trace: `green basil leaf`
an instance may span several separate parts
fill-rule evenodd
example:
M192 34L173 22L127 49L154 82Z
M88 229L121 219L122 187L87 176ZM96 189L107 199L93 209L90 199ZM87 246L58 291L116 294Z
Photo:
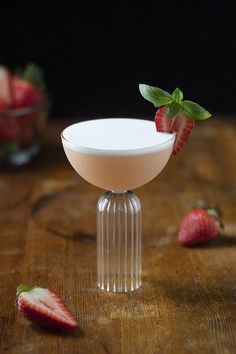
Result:
M171 95L167 92L157 87L150 86L145 84L139 84L139 90L142 96L147 100L154 104L155 107L158 107L166 105L170 103L171 103L172 99Z
M24 69L18 69L19 76L24 80L31 83L34 86L40 91L44 92L46 90L46 86L45 81L44 74L41 68L35 64L33 63L28 63Z
M173 92L171 96L172 96L173 101L179 102L183 100L183 92L178 88L176 88Z
M190 101L186 100L181 102L181 109L184 114L190 118L197 120L203 120L207 119L211 117L211 113L210 113L197 103Z
M166 110L167 108L167 117L170 118L174 117L178 112L180 108L180 104L177 102L172 102L167 106Z

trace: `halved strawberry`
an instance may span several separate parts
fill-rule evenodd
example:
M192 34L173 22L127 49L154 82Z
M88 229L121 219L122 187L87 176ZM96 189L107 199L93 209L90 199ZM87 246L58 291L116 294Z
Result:
M12 76L11 84L13 97L14 105L17 108L31 107L31 106L39 104L45 101L45 97L43 93L41 92L29 82L23 80L16 76Z
M0 66L0 111L4 111L10 108L13 102L11 89L10 82L11 75L9 71L4 67Z
M154 87L140 83L139 88L140 92L143 97L154 104L158 109L155 116L156 131L172 133L176 133L176 137L173 149L173 155L178 153L186 141L195 124L195 120L204 120L210 118L211 114L201 106L194 102L186 100L183 100L183 94L180 89L176 88L172 94L157 87Z
M35 323L41 326L55 329L66 330L72 330L79 326L78 325L64 303L62 301L55 292L49 290L44 288L38 287L30 287L26 285L21 285L17 287L17 307L26 318Z
M162 107L157 110L155 117L155 122L157 131L163 132L176 133L176 136L174 145L172 153L174 155L178 153L186 141L189 135L195 124L195 120L189 118L184 115L183 113L179 112L173 117L171 119L167 117L166 108Z

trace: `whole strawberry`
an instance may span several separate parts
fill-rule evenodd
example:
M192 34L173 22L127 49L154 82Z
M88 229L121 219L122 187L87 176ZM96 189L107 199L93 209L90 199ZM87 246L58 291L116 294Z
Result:
M178 153L186 141L195 124L195 120L204 120L210 118L211 114L197 103L187 100L183 100L183 92L177 87L172 94L157 87L150 86L145 84L140 84L139 89L142 96L147 100L153 103L155 107L158 107L155 117L156 130L162 132L175 133L176 135L175 141L172 153L174 155Z
M13 103L15 108L22 108L29 107L40 104L46 101L45 88L45 82L43 72L36 64L30 63L25 66L25 68L18 71L17 75L12 75L11 80L11 86Z
M197 206L193 208L187 213L182 222L179 229L178 238L179 243L184 246L192 246L209 242L217 236L220 230L223 226L221 222L220 215L216 208L210 208L206 207L204 203L200 202Z
M21 313L29 320L41 326L54 329L67 330L72 330L79 326L78 325L64 303L62 301L55 292L51 291L51 290L39 287L30 287L26 285L19 285L17 288L17 306Z

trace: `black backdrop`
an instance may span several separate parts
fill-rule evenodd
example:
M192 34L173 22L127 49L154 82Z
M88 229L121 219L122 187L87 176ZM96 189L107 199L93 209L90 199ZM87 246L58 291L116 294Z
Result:
M235 112L236 92L236 14L232 6L224 2L205 1L204 5L196 1L178 2L173 3L156 1L151 3L147 1L137 2L132 4L112 1L106 4L100 1L68 1L61 5L55 2L54 8L36 1L26 6L23 1L1 1L1 16L0 25L1 41L0 62L12 68L30 61L36 62L44 69L48 85L54 103L52 112L54 116L76 116L84 118L99 116L151 116L155 109L140 97L138 90L138 82L149 83L171 91L177 86L184 90L186 98L197 101L213 112L231 114Z

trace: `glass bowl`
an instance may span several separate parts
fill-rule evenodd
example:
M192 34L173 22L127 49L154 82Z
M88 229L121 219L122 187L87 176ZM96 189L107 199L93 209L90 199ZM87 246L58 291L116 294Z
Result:
M0 112L0 164L5 164L13 166L21 166L31 161L34 156L36 156L40 149L42 142L42 138L45 125L46 125L49 112L50 104L48 100L40 104L25 108L15 109L11 109L6 111Z

